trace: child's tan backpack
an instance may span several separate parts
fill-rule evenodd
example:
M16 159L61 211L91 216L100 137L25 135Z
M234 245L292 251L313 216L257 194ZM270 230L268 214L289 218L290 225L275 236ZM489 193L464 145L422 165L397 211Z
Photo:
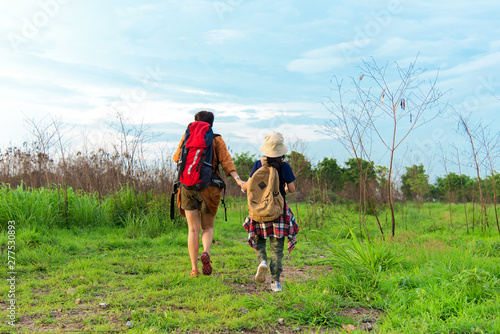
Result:
M266 158L261 158L262 167L257 170L248 181L247 194L249 217L255 221L262 222L267 222L272 221L279 217L284 212L284 200L279 190L279 175L276 169L266 164Z

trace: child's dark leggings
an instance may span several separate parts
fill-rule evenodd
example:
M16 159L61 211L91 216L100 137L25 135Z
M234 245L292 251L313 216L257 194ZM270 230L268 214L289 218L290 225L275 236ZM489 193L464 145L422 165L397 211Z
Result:
M270 245L271 257L271 261L268 261L266 250L266 239L265 239L258 235L256 239L257 256L259 265L263 261L267 261L270 269L273 281L279 281L283 269L282 264L283 255L284 243L285 238L281 238L269 237Z

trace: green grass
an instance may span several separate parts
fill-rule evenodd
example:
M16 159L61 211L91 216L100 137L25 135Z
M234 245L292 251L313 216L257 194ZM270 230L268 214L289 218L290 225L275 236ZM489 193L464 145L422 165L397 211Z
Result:
M209 332L264 332L271 333L301 330L307 332L342 330L342 326L350 324L360 328L370 322L378 333L499 333L498 312L500 308L500 245L498 233L493 227L466 231L461 210L457 208L454 227L446 220L447 206L435 202L430 210L405 206L405 219L399 213L396 237L389 238L390 222L386 223L384 211L380 216L387 234L383 242L373 216L366 217L370 242L359 231L358 215L342 206L293 204L292 209L299 217L300 232L296 249L284 259L284 293L271 293L268 284L256 284L253 279L257 265L255 251L248 246L241 219L245 204L231 200L226 223L221 208L216 219L214 244L211 252L214 269L213 275L189 279L190 263L187 248L187 227L181 218L171 221L159 213L162 207L160 200L145 199L143 209L123 215L121 224L113 224L111 198L100 200L81 194L70 196L74 202L83 197L87 204L74 205L73 217L81 217L86 223L73 222L69 231L63 225L39 224L32 217L55 212L29 204L22 215L13 216L0 212L2 219L16 219L16 271L17 329L22 333L78 331L125 331L130 333ZM18 196L36 203L50 203L50 192L39 190L29 194L10 194L4 190L2 201L8 201L8 196ZM0 333L8 332L6 296L0 306ZM129 190L124 196L126 200L114 198L121 211L132 195ZM0 235L4 259L8 235L5 227ZM0 285L0 295L7 296L10 287L5 282ZM8 268L4 264L0 269L3 278L7 276ZM102 216L101 226L92 222Z
M84 193L80 191L74 191L70 186L66 190L66 196L63 187L49 189L45 188L31 189L24 189L22 185L14 189L5 184L0 186L0 231L7 229L7 222L11 220L22 222L22 226L30 226L37 229L73 228L84 228L109 227L116 226L121 227L126 226L130 233L133 233L134 226L150 236L157 233L153 230L161 229L161 225L167 224L180 225L179 218L172 222L167 221L169 209L165 195L160 195L150 192L136 194L133 188L127 185L122 187L120 191L102 198L96 193ZM155 228L152 223L147 225L149 231L145 232L141 224L145 215L150 219L156 219Z

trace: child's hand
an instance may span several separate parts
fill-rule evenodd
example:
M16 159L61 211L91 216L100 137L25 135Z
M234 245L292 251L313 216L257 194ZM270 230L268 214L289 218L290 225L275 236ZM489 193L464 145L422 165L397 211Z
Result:
M237 179L237 184L241 187L241 191L244 192L245 192L245 189L244 188L247 182L240 179Z

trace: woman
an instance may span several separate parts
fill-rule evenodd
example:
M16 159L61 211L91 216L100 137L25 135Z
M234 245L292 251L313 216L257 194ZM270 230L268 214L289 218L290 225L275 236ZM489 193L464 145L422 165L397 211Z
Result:
M177 197L179 209L182 215L186 217L188 226L188 247L192 268L190 277L199 277L198 262L199 242L200 228L203 250L200 259L202 263L202 271L204 275L209 275L213 272L210 257L210 248L213 240L214 232L214 221L221 198L222 189L214 186L209 185L205 188L200 190L189 190L181 186ZM221 136L215 136L213 142L214 154L212 164L216 173L219 174L219 163L226 175L233 177L237 184L241 187L245 184L240 178L237 173L225 143ZM212 128L214 119L213 113L208 111L200 111L195 115L194 120L208 123ZM176 163L179 161L182 145L184 140L184 136L181 140L173 158Z
M265 282L265 275L268 269L268 260L266 252L266 239L270 240L271 259L269 265L272 277L271 290L277 292L283 291L280 281L280 276L283 270L282 265L284 242L285 237L288 237L288 250L290 254L296 243L296 235L299 230L292 212L286 201L286 191L293 193L295 189L294 181L295 177L289 164L283 161L288 148L284 143L283 136L278 132L271 132L265 136L264 142L259 149L264 156L267 165L277 169L279 177L280 192L284 200L284 208L283 213L273 221L267 222L257 222L247 217L244 223L244 227L249 234L249 245L256 249L257 259L259 264L255 278L256 281L261 283ZM259 158L254 164L250 177L263 165ZM245 192L249 183L245 183L242 188Z

